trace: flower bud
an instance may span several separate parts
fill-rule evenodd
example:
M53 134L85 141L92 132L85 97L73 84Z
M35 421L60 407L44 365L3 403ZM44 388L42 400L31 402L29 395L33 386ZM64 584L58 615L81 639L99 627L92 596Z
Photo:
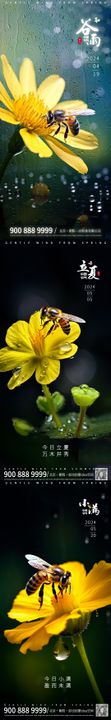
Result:
M25 437L34 432L35 430L35 428L26 421L22 419L16 418L12 418L12 423L15 430L18 434L23 436Z
M79 405L82 408L86 409L93 404L100 394L98 391L93 388L92 388L85 384L81 384L83 385L72 387L71 389L71 393L75 402L75 404Z

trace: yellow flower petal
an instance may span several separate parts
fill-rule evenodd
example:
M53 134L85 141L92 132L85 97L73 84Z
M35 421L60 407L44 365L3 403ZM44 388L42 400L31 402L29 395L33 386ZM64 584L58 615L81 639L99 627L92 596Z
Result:
M25 359L30 360L32 357L32 353L28 352L27 353L27 357L25 351L23 352L15 350L11 350L5 347L0 350L0 372L3 372L11 370L17 367L19 367L27 360Z
M71 167L73 168L81 174L87 173L88 172L88 168L87 166L81 158L72 153L70 149L64 145L64 149L62 146L61 148L61 144L54 136L52 141L51 139L49 142L49 138L47 141L52 150L55 152L60 159Z
M33 335L34 337L39 330L41 333L41 329L43 329L43 334L44 338L46 337L49 330L52 326L52 322L50 321L46 323L48 324L44 324L44 322L41 322L41 310L39 311L37 311L30 316L29 325L29 334L31 330L31 332L32 337Z
M43 80L38 89L38 94L40 98L44 101L44 105L46 105L47 109L53 109L57 103L58 103L60 98L64 91L65 86L65 82L63 78L62 78L58 75L50 75L52 76L48 76L45 80Z
M56 380L60 372L60 361L55 359L54 360L46 357L44 357L39 363L37 360L35 376L37 381L37 382L43 385L44 384L46 385L51 383Z
M78 100L65 100L65 101L58 103L55 109L70 110L78 112L80 108L81 109L86 109L88 107L86 103L84 101Z
M29 334L29 323L20 320L14 323L8 328L5 339L7 344L12 348L18 350L19 348L25 350L32 350L32 346Z
M13 110L13 102L11 98L9 96L7 92L2 83L1 81L0 84L0 101L2 101L6 106L7 107L11 110Z
M34 651L38 651L42 649L42 647L43 647L48 644L49 640L49 637L44 626L44 624L41 624L41 628L38 628L35 633L33 633L31 637L21 646L20 651L23 655L24 654L26 653L28 649Z
M105 561L101 561L98 563L96 563L86 577L85 584L83 591L83 594L81 591L80 606L81 611L88 610L94 610L97 608L104 607L109 604L111 604L111 563L106 563Z
M28 596L25 589L21 590L15 598L13 602L11 610L8 612L8 616L11 618L21 622L30 621L47 617L50 617L52 611L53 614L53 608L51 602L52 594L52 590L50 586L45 586L44 591L44 600L42 608L40 608L40 604L38 598L38 590L30 596ZM49 593L49 588L51 589Z
M27 147L31 152L36 153L40 155L40 157L49 157L53 154L52 153L48 146L36 133L28 132L26 128L20 130L20 134L23 140L23 141Z
M56 359L62 360L63 359L68 359L69 357L73 357L76 353L78 349L78 346L75 344L68 344L68 342L65 343L65 340L64 343L59 346L52 351L52 357L53 355L57 358Z
M6 56L2 54L1 57L2 63L2 67L5 80L8 87L12 95L15 99L19 97L22 93L22 91L20 83L16 75L8 61Z
M33 355L31 359L29 361L22 363L22 366L20 370L18 369L16 370L15 368L15 371L13 375L10 379L8 383L8 388L11 390L15 389L14 388L19 386L28 380L33 374L35 370L36 364L36 359L37 358L33 359Z
M24 623L24 622L19 625L18 625L13 629L6 630L4 631L4 635L10 643L14 643L19 644L23 640L26 638L30 637L35 631L36 627L38 626L37 630L38 628L39 630L45 621L46 624L46 619L44 622L42 619L42 622L29 622Z
M4 109L0 107L0 119L6 122L17 125L19 124L18 121L17 122L13 113L8 111L9 110Z
M54 330L52 328L52 332L46 337L45 342L46 354L52 353L54 350L54 354L57 348L58 348L59 351L59 346L61 346L67 343L69 344L71 343L78 338L81 332L81 330L79 324L71 321L70 324L70 332L67 336L59 324Z
M23 639L28 638L27 642L23 643L23 644L20 649L21 653L25 654L28 648L32 650L40 650L43 646L44 645L48 644L49 640L49 638L46 632L45 627L46 621L42 620L40 623L40 621L36 622L23 623L16 627L12 630L5 630L4 635L9 642L13 644L14 643L19 644Z
M27 95L31 92L37 93L36 92L37 88L36 83L36 79L34 67L33 62L28 58L24 58L24 59L21 65L20 70L19 76L23 94Z
M64 134L65 128L61 125L61 129L58 135L58 140L73 148L84 150L93 150L97 148L98 146L98 140L95 135L89 132L80 129L79 133L77 136L73 136L69 130L69 132L66 141L64 138Z
M50 622L46 625L47 633L53 635L57 635L63 631L65 629L66 625L67 622L70 617L69 613L67 613L63 615Z
M31 329L31 333L35 336L35 335L41 328L41 313L39 310L35 312L30 316L29 325L29 333L30 331Z

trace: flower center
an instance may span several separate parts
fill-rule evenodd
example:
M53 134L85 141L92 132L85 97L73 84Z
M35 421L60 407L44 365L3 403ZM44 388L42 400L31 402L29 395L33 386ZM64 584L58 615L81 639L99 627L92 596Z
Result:
M44 136L51 133L53 128L48 125L47 120L47 116L48 108L44 104L43 100L39 96L39 94L36 95L32 92L30 92L27 97L25 94L20 97L16 100L14 102L13 106L13 110L16 120L18 120L22 126L28 129L26 130L32 131Z
M71 613L74 608L74 599L72 594L70 593L68 588L66 593L64 590L63 595L63 597L60 592L57 595L57 601L56 599L52 597L52 603L55 613L55 617L57 617L64 614Z
M43 333L41 328L41 330L36 331L36 332L37 333L33 334L30 329L29 331L30 339L35 353L37 356L38 357L42 358L45 354L45 341Z

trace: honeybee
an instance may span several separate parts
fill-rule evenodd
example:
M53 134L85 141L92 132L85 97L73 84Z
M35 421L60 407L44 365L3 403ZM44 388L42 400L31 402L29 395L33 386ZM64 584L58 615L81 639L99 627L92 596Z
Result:
M62 597L65 589L65 593L69 587L69 593L71 590L71 584L69 579L71 576L71 572L67 571L65 572L60 566L52 565L40 558L36 556L30 554L25 556L28 561L28 564L36 568L36 572L28 581L25 588L28 595L30 595L40 588L39 593L39 597L40 609L43 603L44 589L44 584L52 585L52 592L57 602L57 595L55 587L55 583L59 584L57 585Z
M78 110L76 108L71 110L67 108L66 110L59 109L54 111L49 110L47 114L47 122L50 127L56 123L57 125L58 123L58 127L53 135L57 135L60 129L61 125L65 125L64 139L67 139L68 134L70 129L71 134L75 136L79 134L80 128L80 124L77 118L77 115L85 115L87 116L95 114L95 111L88 108L83 108L83 110L81 106Z
M47 321L43 324L47 324L49 320L52 321L53 325L53 329L56 329L58 325L59 324L65 334L68 335L70 332L70 322L73 321L71 322L85 323L85 320L76 316L64 313L60 309L47 306L44 306L41 310L41 321L44 321L45 317L47 317ZM48 334L50 334L52 330L52 326L48 331L47 335Z

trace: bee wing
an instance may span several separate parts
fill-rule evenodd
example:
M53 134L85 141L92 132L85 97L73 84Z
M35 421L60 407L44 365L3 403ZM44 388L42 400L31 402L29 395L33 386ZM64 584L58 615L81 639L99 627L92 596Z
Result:
M79 115L88 116L93 115L95 114L95 110L89 109L91 108L85 108L87 109L83 108L83 110L81 107L77 109L73 107L73 109L68 111L68 107L65 113L65 117L67 118L71 115L72 117L73 115L77 117Z
M94 110L87 108L83 110L81 109L80 108L77 112L77 115L90 116L91 114L91 116L95 114L95 110Z
M50 564L45 561L41 558L37 556L29 554L24 556L26 557L27 561L28 559L28 564L37 569L44 569L44 570L50 567Z
M70 317L71 320L77 322L77 323L81 323L82 324L87 322L83 319L79 317L72 315Z
M74 315L68 314L63 313L63 317L70 321L79 323L83 324L81 323L85 323L87 322L83 319L79 317Z

